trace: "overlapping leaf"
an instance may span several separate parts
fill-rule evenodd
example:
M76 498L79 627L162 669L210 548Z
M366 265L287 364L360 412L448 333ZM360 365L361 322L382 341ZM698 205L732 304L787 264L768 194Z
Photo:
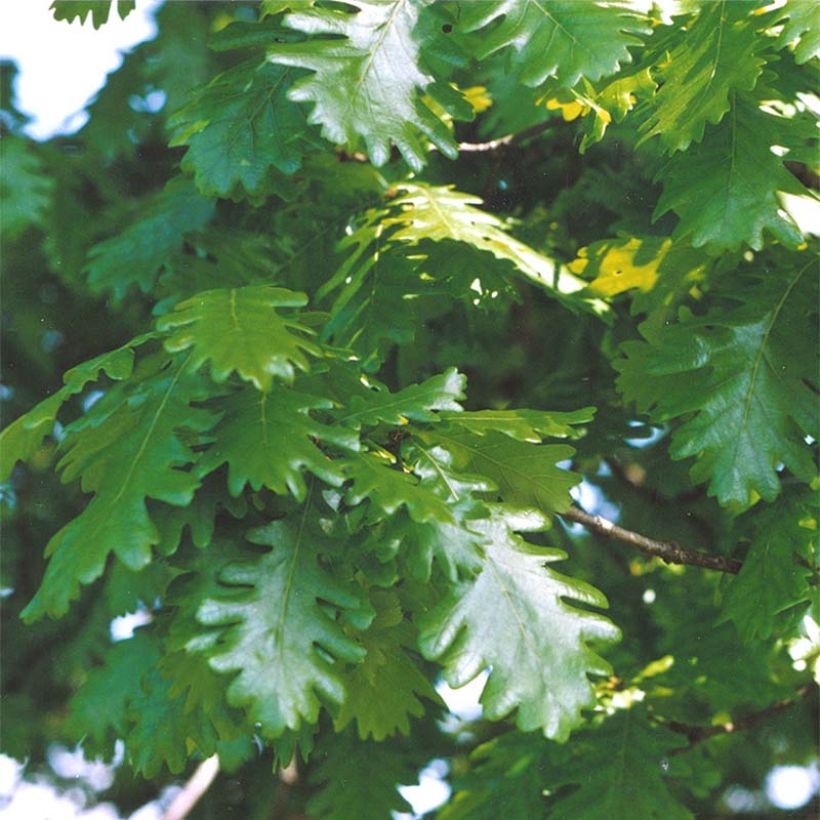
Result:
M439 116L420 96L435 81L422 65L414 31L420 14L429 0L410 2L406 0L354 0L355 13L303 4L285 18L285 25L311 36L301 43L270 44L269 59L279 64L308 69L312 74L295 82L288 94L292 100L314 104L308 121L321 124L324 135L333 143L355 145L362 139L373 163L378 166L388 161L392 144L396 146L413 169L419 171L425 162L426 149L418 134L426 136L442 151L453 159L456 155L455 141ZM458 112L469 116L471 109L456 92L442 84L438 89L440 101L456 104Z
M70 23L79 17L80 23L85 23L87 16L91 15L92 24L95 29L99 28L108 21L111 9L116 6L117 14L122 21L135 9L135 0L54 0L50 7L53 11L55 20L65 20Z
M255 530L251 535L252 541L272 548L255 559L228 566L220 576L225 592L202 602L196 616L206 626L219 627L218 642L208 641L210 664L217 672L237 673L227 690L230 704L245 708L265 736L276 739L288 729L296 730L305 722L317 722L321 699L338 704L345 700L344 684L334 661L360 662L365 650L345 633L331 612L361 609L360 595L322 568L319 558L321 551L334 552L339 546L324 534L311 514L315 514L309 500L297 520L285 519Z
M783 501L757 514L754 518L754 536L740 572L727 588L721 621L733 620L744 640L767 639L773 634L781 614L801 605L807 605L812 599L811 579L817 571L817 521L811 507L811 498L807 492Z
M804 0L788 0L785 5L777 10L777 23L783 24L777 41L782 45L794 45L794 55L798 64L803 64L820 55L820 22L818 18L817 11L812 2Z
M594 81L613 73L632 59L629 48L643 45L643 37L651 33L646 21L625 4L615 3L532 0L501 0L491 3L468 3L461 7L461 24L465 31L476 33L474 42L478 56L485 57L502 49L514 49L514 62L525 85L537 86L553 75L564 87L573 87L582 76Z
M165 344L168 350L174 352L191 349L192 367L197 368L209 362L213 378L220 383L235 371L242 378L253 383L259 391L270 391L275 376L287 382L293 380L294 368L306 371L309 367L307 355L320 356L320 349L309 337L311 331L296 320L284 318L273 309L305 306L307 299L303 294L267 285L256 285L240 288L209 290L178 304L174 312L161 318L158 323L159 330L170 332Z
M737 295L730 298L740 304L731 310L714 312L703 317L686 316L677 324L656 329L643 327L648 334L646 342L627 342L622 346L623 358L614 363L621 374L618 383L623 393L659 421L683 418L685 422L675 431L670 452L674 458L697 457L691 475L696 482L709 481L709 491L723 504L732 504L744 508L752 504L757 494L770 501L779 493L778 464L783 463L794 475L809 481L815 473L805 435L818 436L815 392L810 386L817 379L810 340L816 338L816 325L810 316L816 302L811 273L814 261L797 256L790 267L777 274L736 279Z
M219 75L195 94L188 104L174 115L169 124L173 129L171 145L185 145L188 149L182 161L183 169L193 174L197 186L204 194L237 198L243 193L262 196L269 188L284 194L292 187L287 178L300 168L308 137L304 115L298 106L289 100L287 92L298 72L277 65L248 61L235 66Z
M718 123L730 109L733 91L749 91L753 89L766 62L761 55L767 40L759 35L752 12L758 4L744 0L722 1L704 5L683 36L676 39L677 44L668 54L661 70L661 85L652 103L650 115L640 128L645 140L658 135L665 149L671 153L689 148L690 143L701 141L706 123Z
M345 676L346 697L334 722L337 733L355 720L359 737L363 740L369 737L380 742L394 733L410 734L409 718L423 716L425 708L422 697L435 703L439 700L431 683L410 655L415 646L415 628L405 617L394 592L374 592L376 618L360 639L368 655Z
M184 179L174 179L157 195L144 205L140 217L116 235L93 246L89 252L86 268L89 286L95 292L111 291L117 301L122 300L132 286L136 284L143 293L150 292L161 269L167 265L173 254L181 248L185 234L202 229L213 218L214 202L201 197L191 183Z
M291 493L299 500L304 499L307 489L301 470L306 469L329 484L339 486L344 479L344 471L317 446L318 441L348 450L358 450L358 437L346 428L323 424L311 416L312 411L333 407L331 401L278 385L266 394L248 388L234 393L215 406L225 414L214 432L215 440L198 465L198 474L205 475L224 463L228 463L228 487L232 495L238 496L248 483L254 491L265 487L279 494Z
M97 427L84 435L70 436L60 463L64 482L80 477L82 490L95 494L81 514L66 525L51 539L46 549L49 561L41 587L24 611L24 617L31 622L46 614L57 617L66 613L70 601L77 596L80 584L89 584L103 573L108 557L112 553L130 569L140 570L151 560L152 548L160 541L159 531L150 517L146 502L150 498L181 507L189 504L199 483L196 477L183 468L196 459L186 439L209 429L217 419L211 412L191 406L191 402L203 398L201 385L187 370L187 361L181 363L170 366L145 383L142 390L112 413L106 413ZM94 416L84 419L85 426L94 424Z
M0 436L0 480L7 480L16 462L30 459L43 440L52 430L60 409L70 397L82 391L89 382L96 381L102 373L114 380L124 380L132 374L134 359L134 348L151 339L154 334L147 334L136 338L116 350L98 356L67 371L63 378L64 386L5 428Z
M581 721L581 712L596 703L588 674L608 674L609 666L589 645L590 640L604 644L618 638L618 630L605 617L571 606L566 599L600 607L606 606L605 596L587 584L559 574L543 565L565 557L562 551L534 548L515 533L543 528L547 520L534 512L513 514L498 506L489 519L478 519L472 525L487 538L484 567L478 577L455 588L450 596L424 617L420 625L420 644L425 655L442 663L447 682L456 688L469 682L485 669L491 669L481 700L486 717L497 720L516 710L516 724L522 731L542 730L547 737L564 740Z
M710 128L702 142L674 155L659 171L656 178L663 183L663 191L654 213L655 219L672 210L680 220L673 238L688 241L696 247L705 245L714 250L734 249L745 243L756 249L762 248L764 230L784 243L793 246L802 241L802 234L792 219L783 211L778 193L805 194L805 188L783 165L783 158L772 153L772 146L791 144L792 121L760 110L754 100L733 93L730 97L730 110L719 125Z
M577 784L579 788L550 802L549 817L558 820L588 820L605 817L614 820L629 820L639 817L649 820L691 820L695 816L670 793L666 771L670 768L669 754L686 745L686 738L667 729L649 724L644 711L636 706L629 710L619 712L576 739L565 760L549 767L546 786L552 790L568 784Z

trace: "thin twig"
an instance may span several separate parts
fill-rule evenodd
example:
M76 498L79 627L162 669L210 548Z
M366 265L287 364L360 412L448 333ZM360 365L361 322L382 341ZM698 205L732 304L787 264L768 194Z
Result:
M672 754L682 754L697 744L716 736L729 734L753 728L774 715L791 707L799 702L815 688L810 684L797 690L793 697L781 700L774 703L762 710L748 715L735 721L728 721L723 723L705 726L691 725L675 721L664 721L657 719L658 723L675 732L686 735L690 746L675 750Z
M475 143L463 142L458 144L458 152L485 152L494 151L507 146L523 142L555 127L566 124L562 118L553 118L529 127L519 132L509 134L496 139L481 143Z
M566 519L579 523L591 530L605 536L631 544L647 554L660 558L667 563L690 565L723 572L735 574L739 572L742 566L741 562L734 559L694 550L686 549L674 542L660 541L626 529L598 515L591 515L578 507L574 506L560 515Z
M219 759L217 755L213 755L202 762L182 789L173 800L163 816L162 820L182 820L187 816L211 785L219 770Z

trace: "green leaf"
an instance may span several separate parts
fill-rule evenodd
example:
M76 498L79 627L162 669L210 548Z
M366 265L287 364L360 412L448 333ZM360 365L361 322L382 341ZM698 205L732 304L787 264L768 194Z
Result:
M583 429L572 426L588 423L593 420L595 409L590 406L577 411L567 412L546 411L525 409L503 410L486 410L455 413L445 412L440 414L440 418L477 436L481 436L494 432L502 433L518 441L540 443L544 436L555 438L580 438L584 433Z
M392 516L403 506L415 522L422 523L433 521L444 523L453 523L454 519L446 503L432 491L419 485L416 479L407 473L392 468L384 459L371 453L346 458L343 463L344 476L352 481L346 493L346 499L352 505L359 505L366 497L386 516Z
M595 698L588 674L609 675L609 665L591 649L588 642L610 643L619 637L618 629L603 616L573 607L564 599L571 599L590 606L606 607L606 600L600 592L581 581L565 577L543 565L566 556L560 550L536 548L519 537L514 531L540 531L547 521L537 513L512 513L496 506L490 519L473 521L473 526L487 538L484 568L475 580L457 586L449 597L424 616L420 624L420 645L425 656L443 664L446 681L454 688L465 685L485 669L491 669L481 700L485 714L491 720L500 720L517 708L516 724L523 732L540 728L547 737L564 741L581 721L581 711L595 706Z
M435 422L440 415L431 411L460 411L459 400L463 399L466 382L466 378L454 368L449 368L446 372L432 377L419 384L414 384L394 393L383 387L376 390L363 391L351 397L347 407L333 414L337 422L357 430L383 423L397 426L406 424L409 419L421 422Z
M479 435L457 429L452 425L448 428L439 427L433 430L414 432L422 441L440 446L452 455L454 466L459 470L489 478L498 489L498 493L506 504L520 508L531 507L549 513L566 511L572 502L568 491L581 480L577 474L558 467L557 463L571 458L576 450L566 445L547 445L517 440L503 433L491 432Z
M363 139L372 162L379 167L389 161L391 145L395 145L413 170L418 171L424 166L427 149L419 137L419 131L451 159L457 156L456 145L448 129L421 95L435 80L420 63L419 45L413 35L420 13L430 0L357 0L348 4L356 9L355 13L303 4L283 19L286 25L311 37L300 43L271 44L267 54L273 62L306 69L314 73L295 82L288 94L291 100L315 104L308 121L322 125L322 132L331 142L356 146ZM444 87L438 96L449 90L444 100L458 94Z
M531 0L498 0L492 3L469 3L461 7L461 27L467 32L476 32L475 45L478 57L484 58L502 49L514 49L513 64L527 86L538 86L552 75L565 87L573 87L582 76L594 81L611 74L633 59L628 48L643 45L641 37L652 33L644 18L623 4L615 3Z
M760 110L754 100L731 94L729 111L719 126L711 127L701 143L674 155L658 172L656 179L663 183L663 191L655 209L654 220L672 210L680 219L673 238L677 240L687 239L695 247L707 245L710 250L734 249L745 243L757 250L762 247L764 230L787 245L795 246L803 240L802 234L793 221L783 210L778 197L779 193L803 194L806 190L783 165L783 159L772 152L772 145L789 144L790 120Z
M65 614L72 599L77 597L80 584L90 584L103 573L108 557L112 553L132 571L140 570L151 560L152 546L159 543L159 533L149 514L146 502L149 497L177 506L189 505L199 482L191 473L181 469L195 460L195 455L179 432L200 433L209 429L216 419L210 412L192 407L190 402L202 398L201 383L187 372L187 362L167 368L148 381L141 391L98 424L68 438L58 467L62 469L64 483L80 477L83 492L93 492L94 496L82 512L51 538L45 554L50 558L41 587L22 614L29 623L47 614L55 618Z
M558 820L591 820L605 817L614 820L631 820L638 817L648 820L693 820L694 815L679 802L668 789L666 772L670 766L669 754L687 745L685 737L649 723L642 709L634 705L630 710L621 711L575 739L564 760L550 767L546 785L552 790L571 784L579 786L574 792L550 802L549 817Z
M113 755L115 739L124 737L128 726L127 705L140 694L142 678L157 665L160 655L156 641L143 630L138 630L132 638L121 641L110 647L106 653L104 665L89 670L87 679L70 700L68 717L64 727L67 736L77 742L82 741L88 752L102 754L106 756Z
M410 731L409 718L423 716L425 709L421 696L437 704L441 702L432 685L409 654L414 649L416 641L415 627L405 618L395 593L387 591L375 591L372 596L377 615L366 632L361 635L361 641L367 653L365 659L344 676L347 695L334 722L335 732L340 732L352 722L356 721L359 737L363 740L371 737L378 742L397 732L407 735Z
M358 450L358 437L346 428L325 425L312 417L311 411L333 407L330 400L295 391L280 385L265 394L246 388L232 394L213 406L224 413L222 420L214 431L215 440L198 465L198 473L204 476L227 462L229 466L228 487L232 495L239 496L248 483L255 492L264 486L278 494L292 493L297 500L303 500L306 494L306 486L302 473L303 467L329 484L337 487L344 481L344 473L338 464L325 455L314 440L351 450Z
M734 621L744 642L769 639L774 633L781 614L796 607L804 608L813 599L810 581L817 571L816 566L817 522L813 512L811 495L801 494L759 511L753 518L753 539L740 572L727 588L720 622ZM801 565L800 561L808 562L808 566Z
M794 54L797 64L805 64L815 57L820 56L820 23L815 5L812 0L787 0L786 5L776 11L778 18L776 22L783 25L778 38L778 44L782 47L788 45L794 45Z
M362 606L359 595L320 566L319 553L338 551L338 544L325 536L315 523L309 498L299 518L276 521L249 534L252 543L270 546L272 550L246 562L228 566L220 576L225 591L219 596L205 600L198 609L197 618L205 626L220 627L219 639L210 653L210 665L218 672L237 673L227 690L230 704L246 708L252 721L260 723L262 734L274 739L289 729L298 729L303 722L315 723L319 717L320 698L339 705L345 698L344 685L335 661L359 662L365 651L343 631L331 612L356 610Z
M223 383L235 370L241 378L253 383L258 390L266 392L272 388L274 376L290 383L294 376L294 366L304 371L310 367L306 355L321 356L321 349L307 337L312 331L295 320L283 318L273 309L279 307L303 307L307 301L306 295L267 285L256 285L247 287L206 291L177 305L173 313L159 319L157 325L160 331L169 332L165 345L170 352L192 349L192 368L198 368L209 361L214 380Z
M144 334L113 351L102 354L67 371L63 378L64 386L4 429L0 436L0 481L7 481L17 461L28 461L40 446L44 438L52 432L59 411L70 397L82 391L89 382L98 380L103 373L113 380L127 379L133 371L134 348L153 338L155 334Z
M390 241L415 245L425 239L435 241L452 240L465 243L490 253L498 259L511 262L525 277L558 295L568 295L583 289L583 283L562 266L509 235L505 223L498 217L473 206L483 203L479 197L454 190L454 186L434 186L422 183L402 183L400 195L392 201L391 216L383 221L384 226L397 226L398 230L390 236Z
M673 458L697 457L691 476L697 482L709 481L709 492L723 504L747 508L758 495L771 502L781 489L777 468L782 461L800 479L810 481L815 474L810 449L803 439L807 435L818 437L815 392L810 386L816 379L811 340L816 338L816 326L810 315L817 300L810 273L814 261L796 257L791 268L782 266L777 278L766 272L736 278L730 298L737 306L727 311L716 310L702 317L684 314L678 323L657 329L641 327L648 334L646 342L625 342L621 347L623 357L614 363L621 374L617 384L626 397L659 421L683 418L684 423L674 431L670 452Z
M351 731L338 736L326 735L315 750L314 757L319 763L310 775L310 782L319 789L308 799L307 808L310 817L322 820L383 820L396 812L409 812L412 808L397 790L397 784L415 782L417 769L406 752L394 745L359 740Z
M65 20L71 23L78 17L82 25L90 13L94 29L98 29L108 21L112 5L114 5L114 0L54 0L49 8L53 11L55 20ZM116 9L119 19L123 20L135 9L135 0L116 0Z
M189 103L174 115L169 122L172 132L171 145L188 147L182 162L182 169L193 174L197 187L206 195L239 198L240 194L263 195L271 185L275 191L288 192L287 178L300 169L306 144L307 126L300 108L288 99L287 92L296 74L292 70L268 63L258 63L251 60L230 68L195 93Z
M4 134L0 143L0 159L4 171L0 179L0 196L3 202L2 234L5 241L14 239L30 226L42 226L46 210L51 202L54 180L50 178L36 152L34 145L25 139L9 134Z
M758 3L723 0L705 5L682 37L675 37L676 45L668 54L660 71L660 88L653 101L650 114L640 129L643 141L659 135L664 149L670 153L687 149L692 142L700 142L707 123L717 124L731 108L733 91L752 91L766 62L761 53L768 43L754 25L755 18L751 15Z
M122 301L132 286L136 285L145 294L151 291L162 268L168 265L174 253L180 250L186 233L202 229L213 218L215 207L213 201L202 198L188 180L176 178L170 181L162 191L150 198L141 208L141 216L114 236L93 246L89 252L85 269L90 289L95 293L112 292L116 301Z

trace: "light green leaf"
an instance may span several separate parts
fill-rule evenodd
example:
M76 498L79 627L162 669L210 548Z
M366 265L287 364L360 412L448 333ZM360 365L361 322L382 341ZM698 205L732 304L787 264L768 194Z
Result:
M452 455L454 468L492 480L504 502L514 507L538 509L545 513L563 512L571 505L569 490L581 480L577 474L558 467L556 463L570 459L576 450L566 445L549 445L520 441L502 433L492 432L478 435L458 429L451 424L450 428L438 428L428 431L414 431L414 435L429 444L439 445Z
M526 409L502 410L486 410L455 413L445 412L440 414L440 418L477 436L482 436L492 432L502 433L519 441L540 443L544 436L575 439L583 436L584 430L575 426L591 422L596 408L588 407L577 411L567 412L546 411Z
M14 239L28 227L42 225L44 214L50 203L55 181L49 176L37 154L34 144L20 137L5 133L0 141L0 160L4 169L0 180L0 197L3 203L2 232L4 240Z
M415 627L405 618L394 591L375 591L372 595L377 615L372 624L360 639L367 653L366 658L345 676L347 695L334 722L335 732L340 732L353 721L357 723L358 735L363 740L370 737L380 742L396 732L407 735L410 731L409 718L422 716L426 710L420 696L438 704L439 698L430 682L408 653L415 648Z
M344 701L346 691L335 661L360 662L365 650L347 636L331 612L355 610L363 606L358 593L324 570L319 563L319 552L337 552L339 545L325 536L312 519L315 514L308 499L299 518L276 521L249 534L252 542L272 547L271 551L246 562L229 566L221 573L224 594L204 601L196 612L199 622L207 626L220 627L220 639L210 653L210 666L220 673L237 673L227 690L230 704L247 709L250 719L261 724L261 732L272 739L280 736L288 729L298 729L303 722L314 723L318 720L321 698L338 705Z
M229 464L228 485L231 495L238 496L248 483L255 492L264 486L278 494L292 493L297 500L304 500L306 487L302 473L303 467L332 486L338 486L344 481L344 472L338 463L323 453L314 440L335 445L347 450L358 450L358 436L345 428L325 425L311 416L311 411L333 407L331 401L277 385L267 394L247 388L234 393L212 406L225 414L214 432L215 441L202 457L196 472L203 477L225 463Z
M65 453L59 463L65 483L80 477L82 490L95 495L82 512L51 538L45 554L50 558L41 587L22 614L29 623L47 614L56 618L66 613L70 601L78 596L80 584L90 584L102 574L111 552L131 570L141 570L151 559L153 545L159 544L160 534L150 516L146 502L149 497L180 507L189 504L200 481L183 468L197 458L185 440L210 428L217 418L208 411L192 407L190 403L203 397L199 381L187 371L187 361L161 372L144 384L142 390L95 426L92 419L86 419L87 428L66 439Z
M509 261L530 280L543 287L560 295L568 295L583 289L584 283L562 266L509 235L506 224L497 216L474 207L482 203L480 197L455 191L452 186L434 186L422 183L402 183L400 195L392 201L391 215L382 222L386 226L397 226L398 230L389 237L391 242L400 242L415 245L425 239L435 241L452 240L465 243L490 253L498 259ZM600 304L595 309L605 310Z
M422 422L435 422L440 415L431 411L460 411L459 401L465 397L466 378L454 368L449 368L446 372L432 377L419 384L413 384L393 394L386 388L359 393L352 396L347 407L333 414L337 422L357 430L380 423L399 426L407 423L409 419Z
M747 508L760 496L771 502L779 492L778 464L782 462L795 476L809 482L814 475L813 458L804 436L818 437L815 390L808 386L816 383L814 353L817 327L811 317L817 298L811 274L815 260L800 257L781 263L776 277L767 271L734 278L728 297L737 307L696 316L684 314L677 324L641 328L648 341L623 343L622 358L613 363L620 372L618 388L643 411L649 411L658 422L682 418L684 423L674 431L670 452L673 458L697 457L691 476L696 482L709 481L709 492L723 504Z
M652 103L650 115L640 128L643 141L659 135L664 149L670 153L687 149L692 142L700 142L707 123L718 123L731 108L731 92L736 90L751 91L755 86L765 64L761 53L768 43L754 25L755 18L751 15L758 3L743 0L721 1L703 5L699 14L669 52L660 70L660 88Z
M476 32L475 45L478 57L483 58L505 48L514 48L513 61L524 84L535 87L553 75L564 87L573 87L582 76L594 81L616 72L620 66L633 60L628 48L643 45L642 37L651 33L646 20L624 3L583 2L547 0L497 0L493 2L465 3L460 10L461 27L467 32ZM488 31L481 31L494 24Z
M135 338L116 350L102 354L67 371L63 378L64 386L12 423L0 433L0 481L7 481L16 463L29 460L40 446L44 438L51 433L61 407L70 397L82 391L89 382L96 381L102 373L114 380L128 379L133 370L134 348L153 338L154 334L149 333Z
M591 586L559 574L543 565L565 557L560 550L535 548L514 532L542 530L547 521L538 513L513 513L495 506L490 519L476 520L472 525L488 539L483 569L475 580L458 585L447 599L438 605L420 622L420 645L426 657L442 663L446 680L453 688L465 685L485 669L491 669L481 700L487 718L498 721L517 708L516 725L523 731L541 729L548 738L564 740L581 721L581 710L593 707L595 700L589 674L609 675L610 666L589 647L588 641L607 643L616 640L620 632L603 616L572 607L565 599L572 599L591 606L606 607L606 598Z
M779 34L778 43L781 47L787 45L794 46L794 54L797 64L805 64L815 57L820 56L820 16L813 0L787 0L786 5L776 11L778 17L776 22L782 25L782 29Z
M402 507L406 508L411 518L418 523L425 523L433 521L444 523L454 523L453 516L446 503L431 490L420 486L416 479L409 474L393 468L382 458L371 454L364 454L346 458L343 462L344 475L352 482L346 493L347 502L355 506L367 498L386 516L392 516Z
M311 36L305 42L270 45L268 56L273 62L306 69L315 73L294 83L288 95L291 100L315 104L308 121L322 125L323 133L331 142L356 146L361 138L373 163L379 167L389 161L391 145L395 145L416 172L424 166L427 149L419 137L419 131L451 159L457 155L455 143L449 131L436 113L420 96L435 80L420 63L419 45L413 35L420 14L429 0L353 0L354 13L302 4L284 19L285 25ZM450 89L448 97L460 97Z
M292 381L295 367L306 371L310 367L306 355L321 356L321 349L307 337L312 331L297 321L281 317L273 308L303 307L308 300L304 294L266 285L256 285L239 288L206 291L179 304L172 313L161 318L157 324L160 331L169 332L165 345L170 352L192 349L192 367L197 368L209 361L214 381L223 382L235 371L242 378L254 384L258 390L266 392L272 388L274 376L286 381Z

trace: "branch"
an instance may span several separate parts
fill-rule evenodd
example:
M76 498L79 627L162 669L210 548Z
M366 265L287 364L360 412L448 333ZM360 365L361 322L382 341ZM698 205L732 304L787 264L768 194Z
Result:
M686 735L690 746L674 750L671 754L679 754L684 753L696 745L715 736L733 733L753 728L774 715L798 703L814 690L813 685L807 685L797 690L795 696L775 702L764 709L737 720L708 726L696 726L674 721L665 721L657 719L658 723L675 732Z
M714 555L700 551L686 549L674 542L660 541L626 529L600 516L590 514L578 507L574 506L560 515L564 518L579 523L591 530L605 536L631 544L649 555L657 557L668 563L698 566L703 568L735 574L740 571L742 564L735 559Z
M219 759L217 755L213 755L201 763L182 789L173 800L161 820L183 820L188 815L195 805L208 789L219 771Z
M544 132L561 125L565 125L566 121L560 118L553 118L527 128L519 132L506 135L497 139L482 143L473 143L463 142L458 144L458 152L485 152L494 151L507 146L520 143L539 135Z

